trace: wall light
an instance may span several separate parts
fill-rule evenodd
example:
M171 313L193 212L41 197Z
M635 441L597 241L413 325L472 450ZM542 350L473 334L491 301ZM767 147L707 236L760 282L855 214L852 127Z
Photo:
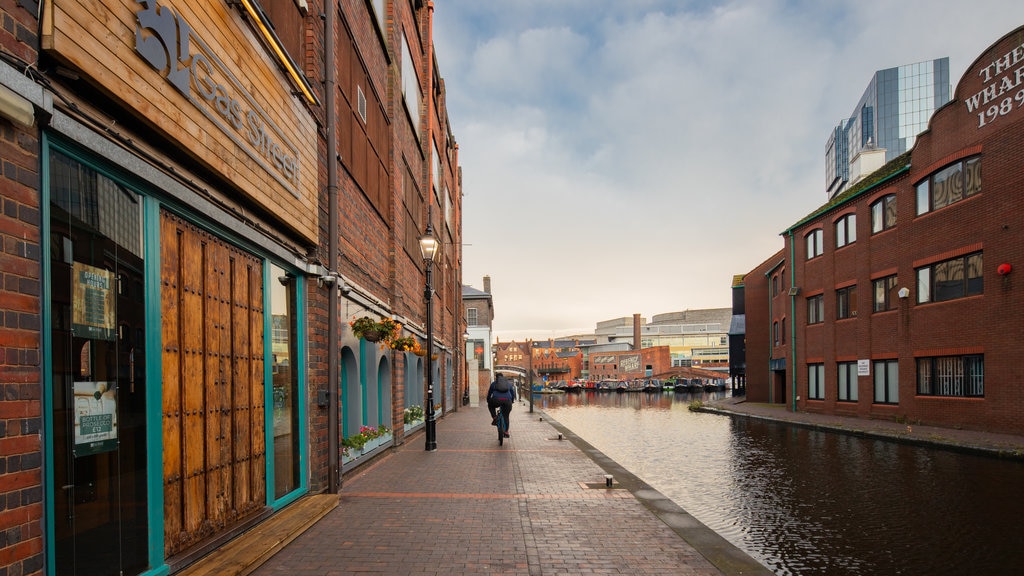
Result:
M31 102L16 93L0 83L0 115L23 127L27 128L33 125L35 120L34 109Z
M899 298L904 299L908 297L910 292L908 288L904 287L898 290L897 294Z

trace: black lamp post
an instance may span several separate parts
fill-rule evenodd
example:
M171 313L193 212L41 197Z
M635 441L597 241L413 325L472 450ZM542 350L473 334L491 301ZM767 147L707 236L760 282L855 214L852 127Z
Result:
M439 248L439 242L433 235L432 224L428 223L426 233L419 238L421 254L425 264L425 285L424 294L425 304L427 349L426 354L426 380L427 390L425 416L425 451L433 451L437 450L436 435L436 424L434 416L433 379L432 359L434 347L433 342L432 307L433 296L432 279L432 271L433 263Z

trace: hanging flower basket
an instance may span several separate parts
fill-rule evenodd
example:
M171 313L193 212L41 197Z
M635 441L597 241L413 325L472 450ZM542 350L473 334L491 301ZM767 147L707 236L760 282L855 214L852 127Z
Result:
M395 337L401 328L400 324L393 319L384 317L376 321L367 316L364 316L353 320L349 323L355 336L366 340L370 342L381 342L390 343Z
M389 345L392 349L397 351L418 353L422 350L418 341L415 337L411 336L405 337L398 337L391 340Z

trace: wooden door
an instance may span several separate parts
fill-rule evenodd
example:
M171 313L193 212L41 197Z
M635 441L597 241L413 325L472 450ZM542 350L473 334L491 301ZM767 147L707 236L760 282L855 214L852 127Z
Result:
M161 217L161 262L163 409L163 453L165 552L168 557L219 533L266 505L264 392L263 273L261 261L166 211Z

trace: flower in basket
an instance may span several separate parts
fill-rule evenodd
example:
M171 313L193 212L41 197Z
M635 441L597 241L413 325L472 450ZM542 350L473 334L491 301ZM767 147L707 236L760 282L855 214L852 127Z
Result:
M393 350L405 352L408 351L416 353L421 349L419 342L415 337L408 336L406 337L400 337L392 339L389 344Z
M341 444L345 447L360 451L369 439L366 435L361 432L345 438L344 438Z
M424 415L423 408L418 405L412 405L404 410L404 415L403 417L404 423L409 424L423 419Z
M349 323L355 336L371 342L383 341L387 343L394 339L401 328L401 324L390 318L384 317L376 321L367 316L363 316L353 320Z

